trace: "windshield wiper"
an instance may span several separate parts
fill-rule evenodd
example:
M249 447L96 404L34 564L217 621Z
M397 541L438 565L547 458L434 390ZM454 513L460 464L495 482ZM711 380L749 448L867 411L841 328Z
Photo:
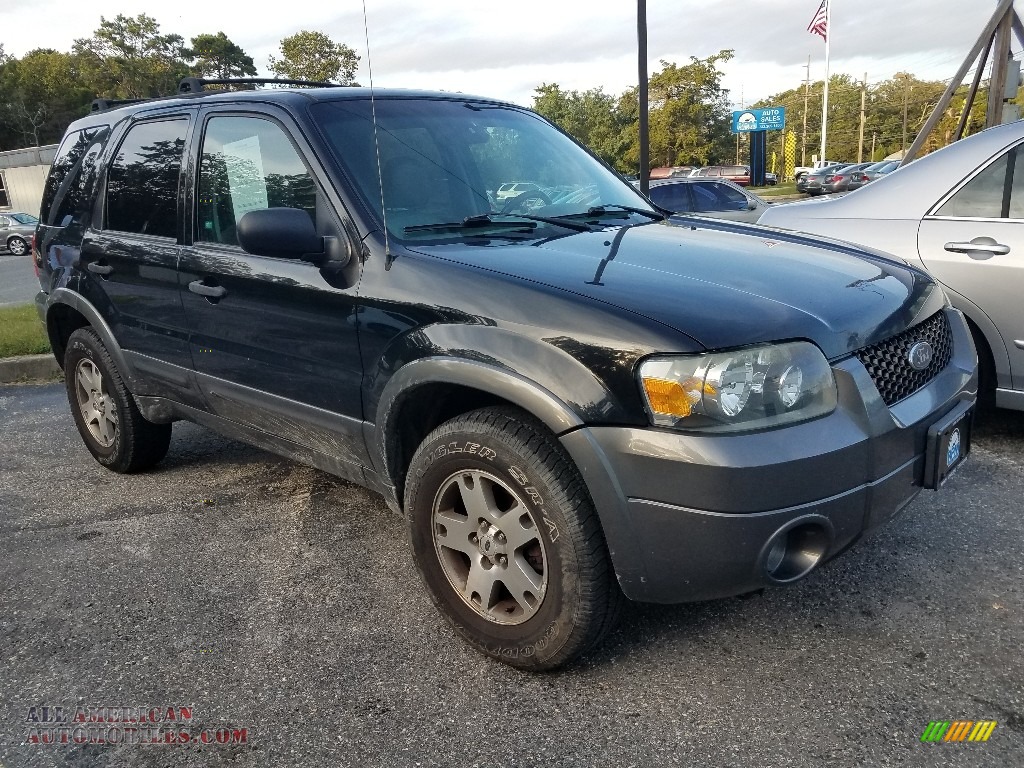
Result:
M536 229L537 225L532 222L541 222L577 231L590 231L590 227L584 224L553 218L521 214L480 214L465 218L462 222L456 222L416 225L405 227L404 232L409 233L435 231L450 231L463 232L469 229ZM502 218L492 218L496 215ZM506 219L516 219L511 221Z
M439 231L464 231L468 229L506 229L533 230L537 225L529 222L492 220L486 215L470 216L459 222L447 222L406 226L403 231L407 233Z
M652 219L660 220L664 220L667 216L658 212L625 205L615 204L602 204L588 209L585 215L592 216L597 216L607 213L608 209L612 209L630 212L646 216Z

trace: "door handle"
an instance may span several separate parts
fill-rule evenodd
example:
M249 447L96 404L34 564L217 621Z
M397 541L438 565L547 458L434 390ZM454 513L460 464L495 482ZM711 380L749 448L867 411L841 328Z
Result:
M198 280L188 283L188 289L192 292L210 299L219 299L225 296L227 292L224 287L216 285L208 285Z
M101 276L106 276L111 274L114 270L111 266L94 262L89 262L86 267L88 271Z
M989 237L978 237L969 242L946 242L944 246L944 251L970 254L973 252L980 252L991 255L1004 255L1010 253L1010 246L998 243L993 239Z

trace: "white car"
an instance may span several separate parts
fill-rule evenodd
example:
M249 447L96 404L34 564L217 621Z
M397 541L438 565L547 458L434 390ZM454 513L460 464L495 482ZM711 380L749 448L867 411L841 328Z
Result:
M1024 410L1024 120L988 129L934 152L840 198L803 201L767 209L759 220L759 224L829 236L886 251L924 267L943 284L953 305L967 315L981 359L982 389L1001 407Z
M538 185L532 182L509 182L501 185L498 189L495 196L498 202L502 202L516 197L527 192L536 191L539 189Z

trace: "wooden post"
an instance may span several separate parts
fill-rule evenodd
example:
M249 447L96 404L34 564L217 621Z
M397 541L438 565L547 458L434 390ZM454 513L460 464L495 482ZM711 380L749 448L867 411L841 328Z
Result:
M1012 9L1003 16L995 33L995 46L992 61L992 70L990 81L989 98L986 119L986 128L1001 124L1002 119L1002 110L1006 85L1006 67L1010 54L1010 44L1012 28Z
M1017 16L1013 10L1013 0L1001 0L1000 4L956 73L951 80L946 90L910 148L906 153L901 163L907 163L914 159L926 141L928 136L938 123L948 106L955 92L969 69L986 43L990 41L1001 20L1009 15L1012 25Z

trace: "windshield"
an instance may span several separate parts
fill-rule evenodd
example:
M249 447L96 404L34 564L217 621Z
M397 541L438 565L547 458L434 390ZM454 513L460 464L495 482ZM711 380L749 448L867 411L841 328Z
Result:
M335 156L372 210L381 211L390 236L400 239L418 241L457 236L474 236L488 232L487 223L502 222L504 232L515 230L510 223L517 221L522 232L557 226L557 219L599 215L628 219L636 213L649 216L654 210L633 188L539 116L518 108L479 102L426 99L384 98L376 100L380 167L379 174L373 134L373 113L370 100L342 100L312 105L313 113ZM461 230L439 224L458 225L468 221L473 225Z
M39 223L37 218L28 214L19 213L10 214L10 218L21 224L32 225Z

